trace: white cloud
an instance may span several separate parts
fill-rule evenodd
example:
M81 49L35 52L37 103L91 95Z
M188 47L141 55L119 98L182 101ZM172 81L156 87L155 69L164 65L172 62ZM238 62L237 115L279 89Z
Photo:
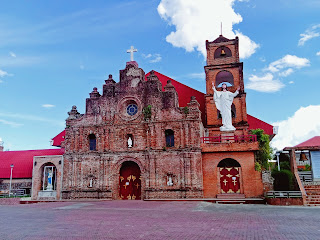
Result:
M15 113L8 113L0 112L0 116L3 117L18 119L26 120L31 121L35 121L44 122L59 126L63 126L65 125L64 121L59 121L52 119L45 118L32 115L28 115Z
M55 105L49 104L43 104L42 107L47 108L51 108L55 107Z
M259 58L261 62L266 62L266 58L265 57L261 57Z
M289 84L293 84L294 82L295 81L290 81Z
M311 28L307 29L304 33L300 34L300 36L301 38L299 39L298 46L302 46L308 41L311 39L315 38L320 36L320 30L319 32L320 24L316 24L318 25L313 25Z
M152 59L151 58L150 63L156 63L161 61L162 59L161 55L159 54L154 54L154 59Z
M85 69L83 68L85 68L83 64L80 64L80 69L83 70Z
M290 55L288 54L282 58L269 64L268 69L269 71L274 72L278 72L286 68L294 68L299 69L310 65L310 61L309 60L305 58L301 58L294 55Z
M37 64L42 63L46 60L42 57L36 56L21 56L17 57L7 56L0 56L0 65L4 67L21 66L28 66Z
M318 56L320 56L320 51L315 54Z
M301 58L294 55L290 55L288 54L282 58L271 63L263 70L266 72L264 76L251 75L249 78L249 82L246 87L250 89L262 92L274 92L278 91L285 86L278 78L281 77L287 77L293 73L297 69L304 67L310 66L310 61L305 58ZM290 81L289 84L293 84L293 81Z
M19 127L23 125L23 124L13 122L1 119L0 118L0 123L5 124L3 125L8 125L12 127Z
M314 136L320 136L320 105L311 105L306 107L302 107L294 113L294 115L285 120L271 124L279 127L279 131L272 141L271 145L279 150L285 147L291 147L296 145Z
M9 55L14 58L16 58L16 54L13 52L9 52Z
M291 68L288 69L284 71L279 73L279 76L284 77L286 77L293 73L295 71Z
M147 59L147 58L151 58L152 56L152 54L142 54L143 57Z
M186 76L189 78L200 78L204 79L205 77L205 73L203 72L199 73L191 73Z
M285 86L282 82L274 78L273 74L269 73L267 73L263 76L251 75L249 78L249 82L246 87L246 88L254 90L261 92L267 92L265 93L276 92L278 91Z
M0 69L0 77L4 77L12 75L10 74L5 71Z
M3 80L0 79L0 83L3 83Z
M150 63L156 63L161 61L162 59L161 55L157 53L155 54L142 54L143 58L148 59Z
M158 12L162 19L175 26L175 31L173 31L166 37L166 41L170 43L174 46L183 48L190 52L197 50L206 56L205 40L213 40L220 35L220 24L223 23L223 35L229 38L233 38L238 34L240 45L239 50L241 58L248 58L255 52L259 45L257 44L238 30L233 30L233 25L243 22L240 14L235 12L233 5L238 0L199 0L195 1L189 0L162 0L158 6Z

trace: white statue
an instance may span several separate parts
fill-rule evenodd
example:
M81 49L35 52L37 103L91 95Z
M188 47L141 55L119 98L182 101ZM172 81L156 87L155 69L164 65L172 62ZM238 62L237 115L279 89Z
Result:
M227 90L227 86L224 82L222 85L222 91L217 91L213 82L212 84L214 92L214 100L217 108L220 112L222 117L222 122L223 126L220 127L220 131L233 131L237 129L232 125L232 121L231 108L234 97L236 97L239 93L240 87L238 87L236 91L233 93Z
M173 186L172 176L169 175L168 177L167 186Z
M89 187L92 188L93 186L93 179L91 178L89 182Z
M47 189L48 191L52 191L53 189L52 180L53 174L51 170L49 170L48 173L48 180Z
M133 142L130 136L129 135L128 142L128 147L131 148L133 144Z

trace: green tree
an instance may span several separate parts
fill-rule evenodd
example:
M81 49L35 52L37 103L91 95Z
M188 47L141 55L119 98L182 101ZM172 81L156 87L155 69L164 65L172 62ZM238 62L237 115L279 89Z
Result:
M273 150L270 145L270 142L269 135L264 133L264 130L260 129L253 129L249 131L253 134L257 136L257 139L259 143L259 149L256 153L256 160L264 169L268 169L269 164L267 160L272 159L273 151Z

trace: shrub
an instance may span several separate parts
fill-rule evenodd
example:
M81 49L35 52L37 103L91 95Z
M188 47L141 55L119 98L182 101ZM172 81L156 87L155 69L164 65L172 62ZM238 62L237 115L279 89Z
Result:
M290 163L286 161L287 162L280 162L280 169L285 170L290 170L291 171Z
M272 174L271 174L274 179L274 190L277 191L288 191L293 190L294 186L293 185L293 175L291 171L286 169L283 169L279 171L276 168L272 170Z
M261 172L262 168L260 163L259 162L255 162L255 170Z
M189 114L189 108L187 106L183 108L183 112L187 115Z
M272 159L272 154L273 150L270 145L270 142L269 135L265 134L263 129L253 129L249 131L251 132L249 133L256 135L259 143L259 149L256 153L256 161L260 163L261 167L265 169L268 169L269 165L268 160L271 159Z
M144 106L143 112L145 121L146 120L151 118L152 110L151 112L152 107L153 106L149 105L145 107Z

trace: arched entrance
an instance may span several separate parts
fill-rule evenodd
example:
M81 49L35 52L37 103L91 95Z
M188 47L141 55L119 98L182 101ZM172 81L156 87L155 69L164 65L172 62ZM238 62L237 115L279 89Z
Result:
M241 179L240 175L241 165L236 160L229 158L223 159L225 160L220 161L218 165L218 169L220 174L220 179L221 193L240 193L240 179Z
M119 194L120 199L127 200L140 200L141 198L141 172L139 167L135 162L131 161L127 161L122 164L122 165L120 169L120 174L119 185L120 189Z

